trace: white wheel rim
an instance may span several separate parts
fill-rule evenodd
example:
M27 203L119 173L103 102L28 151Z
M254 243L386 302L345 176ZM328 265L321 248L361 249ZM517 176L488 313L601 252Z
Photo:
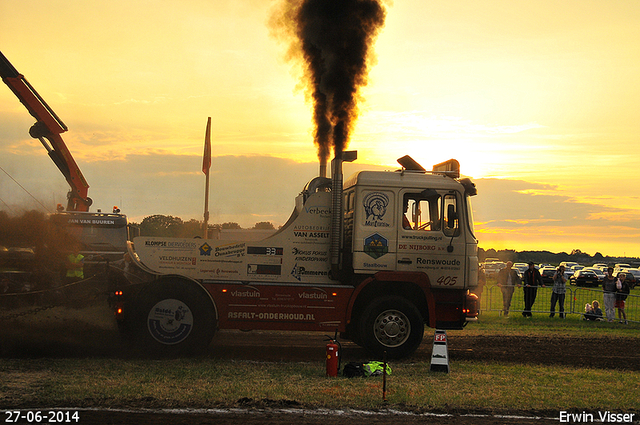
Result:
M189 335L193 327L193 316L190 309L184 302L174 299L165 299L155 304L151 309L148 315L147 323L149 332L154 339L162 344L171 345L177 344L183 342Z
M406 342L410 334L411 330L410 322L405 314L397 310L386 310L379 315L374 322L374 333L377 340L383 345L387 347L396 347L401 345Z

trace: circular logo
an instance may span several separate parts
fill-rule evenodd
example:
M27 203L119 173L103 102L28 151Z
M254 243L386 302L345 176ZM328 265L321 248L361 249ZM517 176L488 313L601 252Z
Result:
M149 312L147 322L149 331L153 338L162 344L173 345L184 341L189 335L193 327L193 316L189 308L184 302L174 299L165 299L155 304Z

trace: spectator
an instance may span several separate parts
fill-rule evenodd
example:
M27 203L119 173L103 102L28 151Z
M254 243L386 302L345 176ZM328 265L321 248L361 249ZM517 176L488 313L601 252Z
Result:
M74 247L73 251L67 255L66 262L67 271L66 274L66 279L67 283L73 282L84 279L84 261L85 257L79 253L78 247Z
M616 285L617 291L615 295L615 301L614 305L618 311L619 323L624 324L628 324L625 309L625 301L630 291L629 285L626 281L626 273L619 273L618 277L618 281Z
M535 267L534 262L528 262L528 268L524 274L524 298L525 306L522 315L527 318L533 317L532 316L531 310L536 298L538 286L544 286L541 275Z
M557 302L559 304L559 308L560 318L565 318L564 308L564 304L566 293L566 279L564 275L565 270L565 266L559 266L556 271L553 277L553 288L551 298L550 314L549 317L555 317L555 307Z
M591 305L587 303L585 306L585 313L583 317L584 320L600 321L604 319L602 319L602 311L597 300L594 300Z
M486 275L483 264L482 266L481 264L478 269L478 282L477 286L472 292L478 296L478 308L480 308L480 302L481 297L484 287L486 284Z
M608 266L607 273L603 280L602 289L603 287L603 295L605 311L606 318L608 322L613 322L615 318L615 294L617 290L617 279L613 275L614 268Z
M516 271L512 269L513 263L510 261L508 261L505 268L500 271L497 279L498 285L501 289L503 297L503 313L504 317L508 317L511 302L515 287L519 283L520 279Z

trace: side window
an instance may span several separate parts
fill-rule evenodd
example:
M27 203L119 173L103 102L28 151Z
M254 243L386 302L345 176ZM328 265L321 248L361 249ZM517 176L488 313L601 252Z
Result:
M344 193L346 198L345 205L345 213L349 213L353 211L354 207L354 199L353 192Z
M441 205L441 198L439 194L432 190L426 190L419 193L408 193L403 196L403 206L402 227L406 230L431 231L437 231L441 229L441 221L440 217Z
M444 226L444 232L446 236L457 236L460 234L459 223L459 216L457 204L457 199L455 194L448 194L444 196L443 210Z

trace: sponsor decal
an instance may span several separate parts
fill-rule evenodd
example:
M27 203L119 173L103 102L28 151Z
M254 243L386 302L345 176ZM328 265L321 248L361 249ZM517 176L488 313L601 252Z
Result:
M327 239L331 236L328 230L324 231L295 231L294 229L294 235L295 237L304 238L322 238Z
M239 271L237 270L233 270L217 268L215 271L214 271L217 276L223 275L234 274L239 274Z
M461 264L460 260L456 259L442 259L424 258L418 257L416 260L417 266L419 269L442 270L448 270L459 271L461 268Z
M110 219L87 219L71 218L66 222L69 224L92 225L115 225L117 221Z
M210 256L211 254L212 248L209 244L205 242L199 249L201 257L202 256Z
M214 252L216 257L230 257L234 256L239 257L245 255L245 250L246 244L241 243L239 244L235 244L224 246L219 246L215 247Z
M368 255L374 259L378 259L388 253L388 240L384 237L377 233L376 233L364 239L364 252Z
M330 207L322 206L305 206L304 210L307 214L318 215L322 217L330 217L331 213L331 211Z
M196 261L197 261L196 257L180 256L172 256L162 255L158 257L161 262L169 263L173 264L192 265L196 265Z
M145 246L152 247L165 247L167 246L167 242L165 241L151 241L147 240L146 242L145 240Z
M281 275L281 265L275 264L277 265L261 264L247 264L247 274L251 275L255 275L259 274L264 275Z
M426 241L439 241L443 240L443 236L429 235L400 235L401 239L423 240Z
M387 211L387 207L389 203L389 196L382 192L371 192L364 198L363 203L366 215L365 222L365 226L382 227L390 227L389 223L382 221Z
M387 264L383 264L373 263L364 262L364 267L369 268L377 269L381 269L388 268L388 266Z
M324 262L328 261L328 256L327 251L309 250L304 250L294 247L292 250L292 254L294 255L295 261L308 262Z
M299 281L301 281L303 276L328 276L328 271L318 271L308 270L303 266L299 266L297 262L291 271L291 275Z
M293 227L294 237L299 238L303 238L328 239L330 236L330 230L328 226L308 225L297 225Z
M167 245L166 246L170 248L190 249L194 249L197 247L197 243L188 241L168 241Z
M247 248L247 254L252 255L257 255L278 256L283 256L283 248L279 247L255 247L251 246Z
M195 242L183 241L178 241L156 240L148 240L144 242L146 247L160 247L176 249L194 249L198 246Z
M425 245L403 244L399 244L397 248L401 250L420 251L433 251L437 250L437 246L431 245Z
M172 299L166 299L157 303L151 310L148 315L147 322L148 329L153 338L163 344L171 345L179 343L185 340L190 334L193 324L193 316L191 312L185 304L178 300Z
M241 298L259 298L261 294L260 292L254 289L251 289L247 290L236 290L229 292L230 295L234 297Z
M245 312L228 312L227 317L228 319L243 320L263 320L286 321L297 321L314 322L315 318L314 314L302 313L267 313Z
M328 297L329 296L325 293L312 293L304 292L298 294L300 299L327 299Z
M452 259L448 260L444 259L427 259L418 257L417 259L417 263L419 264L430 265L437 265L456 266L460 266L461 262L457 259Z

